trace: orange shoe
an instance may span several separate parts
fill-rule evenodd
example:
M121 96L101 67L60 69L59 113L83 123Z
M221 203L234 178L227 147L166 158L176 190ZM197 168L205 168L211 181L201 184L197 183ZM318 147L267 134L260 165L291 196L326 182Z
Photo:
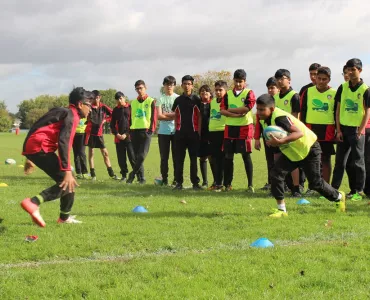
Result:
M25 198L21 203L21 207L28 213L29 213L33 220L37 225L41 227L45 227L46 225L46 224L41 215L39 210L39 206L38 205L33 203L30 198Z

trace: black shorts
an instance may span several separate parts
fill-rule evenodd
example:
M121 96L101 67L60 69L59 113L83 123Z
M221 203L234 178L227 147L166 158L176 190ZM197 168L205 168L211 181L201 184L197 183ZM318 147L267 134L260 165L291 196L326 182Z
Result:
M224 140L223 147L225 154L229 154L246 153L251 153L252 151L252 140L248 138L249 139L233 139L225 138Z
M334 143L332 142L323 141L319 141L319 144L321 148L322 154L322 156L328 156L335 155L336 151L335 153Z
M210 155L216 155L223 151L224 133L224 131L216 131L212 132L209 132L209 139Z
M85 145L89 147L90 148L97 148L102 149L106 148L104 142L104 140L103 136L99 136L89 135L91 136L87 136L85 140ZM86 142L87 139L87 144Z
M199 146L197 154L198 157L206 157L210 155L211 154L210 149L210 144L208 140L201 140Z

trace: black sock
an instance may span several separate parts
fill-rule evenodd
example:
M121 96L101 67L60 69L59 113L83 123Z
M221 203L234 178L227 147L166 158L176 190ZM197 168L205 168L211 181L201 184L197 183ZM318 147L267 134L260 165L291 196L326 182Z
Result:
M90 168L90 176L92 177L96 177L95 170L94 168Z
M253 186L253 164L251 158L250 153L243 153L242 156L243 159L246 172L248 181L248 187Z
M108 167L107 170L110 177L111 177L115 176L114 172L112 168L113 167Z
M66 220L69 218L69 213L67 214L60 212L60 216L59 216L61 220L65 221Z
M201 160L199 161L200 167L200 168L202 176L203 183L208 183L207 174L207 160Z
M294 186L292 190L293 193L300 193L300 186L298 185L299 186Z
M40 203L40 201L36 196L31 198L31 202L38 205L39 207Z

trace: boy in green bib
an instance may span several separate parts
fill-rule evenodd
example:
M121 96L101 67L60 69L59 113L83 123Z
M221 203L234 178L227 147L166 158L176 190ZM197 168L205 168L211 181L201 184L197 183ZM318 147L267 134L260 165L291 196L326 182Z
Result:
M301 99L301 111L300 120L317 135L322 152L321 158L322 162L322 175L325 181L329 183L332 169L331 162L331 156L335 154L334 144L335 138L335 112L334 107L336 90L330 87L329 84L331 77L331 70L327 67L320 67L316 72L316 84L303 92Z
M251 143L253 136L253 132L254 128L253 123L252 109L255 104L255 95L253 91L247 88L246 77L246 73L244 69L239 69L234 72L234 89L228 91L224 97L220 105L220 114L226 117L225 122L223 149L225 154L224 179L225 191L230 191L232 188L232 184L234 168L234 154L239 153L241 154L243 159L248 181L248 191L254 193L253 180L253 164L251 158L252 147Z
M298 93L292 89L291 84L291 74L288 70L284 69L280 69L275 72L275 76L280 92L274 95L276 107L280 109L293 115L294 117L299 118L300 108L300 99ZM301 193L300 184L303 190L304 181L304 177L301 171L302 178L300 178L300 173L299 169L295 169L297 170L292 170L291 176L288 175L286 180L288 186L291 190L293 197L301 197ZM275 156L279 156L276 153Z
M223 146L225 125L226 117L220 114L221 109L220 105L226 94L227 90L227 81L220 80L215 82L215 98L213 98L210 104L210 108L209 131L209 139L211 155L210 160L211 168L213 175L214 180L212 185L208 190L213 190L218 192L222 190L223 186L224 168L224 157Z
M320 170L321 160L321 151L320 146L317 142L317 136L300 121L289 113L275 107L274 97L265 93L257 99L257 111L262 127L265 128L271 125L279 126L289 133L285 138L278 139L271 136L265 143L271 147L278 147L282 153L277 159L271 172L271 191L277 202L277 209L269 217L276 218L288 216L284 199L284 182L286 175L296 168L301 167L304 171L307 177L309 184L309 188L318 192L327 199L336 203L337 212L345 212L345 194L335 189L322 179Z
M156 115L155 100L147 95L145 82L142 80L135 81L135 89L138 94L137 98L131 102L131 118L130 135L135 155L135 164L133 167L133 171L130 173L126 183L131 184L135 178L136 173L138 175L140 184L145 184L144 169L143 163L149 151L152 134L155 130L156 126Z
M362 71L362 63L360 59L355 58L349 60L346 64L346 70L348 73L349 81L344 83L339 87L335 96L335 100L337 104L336 113L337 124L336 124L338 145L332 182L333 187L338 188L341 184L348 157L350 154L353 164L353 172L355 187L354 185L355 193L351 199L354 200L362 200L362 194L365 182L365 166L364 157L365 135L365 129L370 116L370 95L368 86L363 81L360 76Z

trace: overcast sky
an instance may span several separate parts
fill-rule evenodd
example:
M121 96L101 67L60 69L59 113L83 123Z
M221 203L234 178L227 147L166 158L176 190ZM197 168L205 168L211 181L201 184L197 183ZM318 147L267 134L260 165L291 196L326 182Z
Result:
M23 99L29 99L41 94L57 95L69 92L73 86L82 86L88 89L101 89L114 88L122 91L131 98L135 96L134 82L141 78L147 83L149 95L158 96L163 77L172 74L179 82L183 75L223 69L233 71L238 68L245 68L249 85L257 95L265 93L265 81L280 68L290 69L292 76L292 86L297 90L309 82L308 69L311 62L318 62L332 69L332 86L337 87L342 81L342 67L348 59L355 57L362 59L364 66L362 78L370 84L370 0L236 0L230 1L212 0L164 1L92 0L88 1L64 0L13 0L0 3L0 99L5 100L10 112L17 112L17 106Z

